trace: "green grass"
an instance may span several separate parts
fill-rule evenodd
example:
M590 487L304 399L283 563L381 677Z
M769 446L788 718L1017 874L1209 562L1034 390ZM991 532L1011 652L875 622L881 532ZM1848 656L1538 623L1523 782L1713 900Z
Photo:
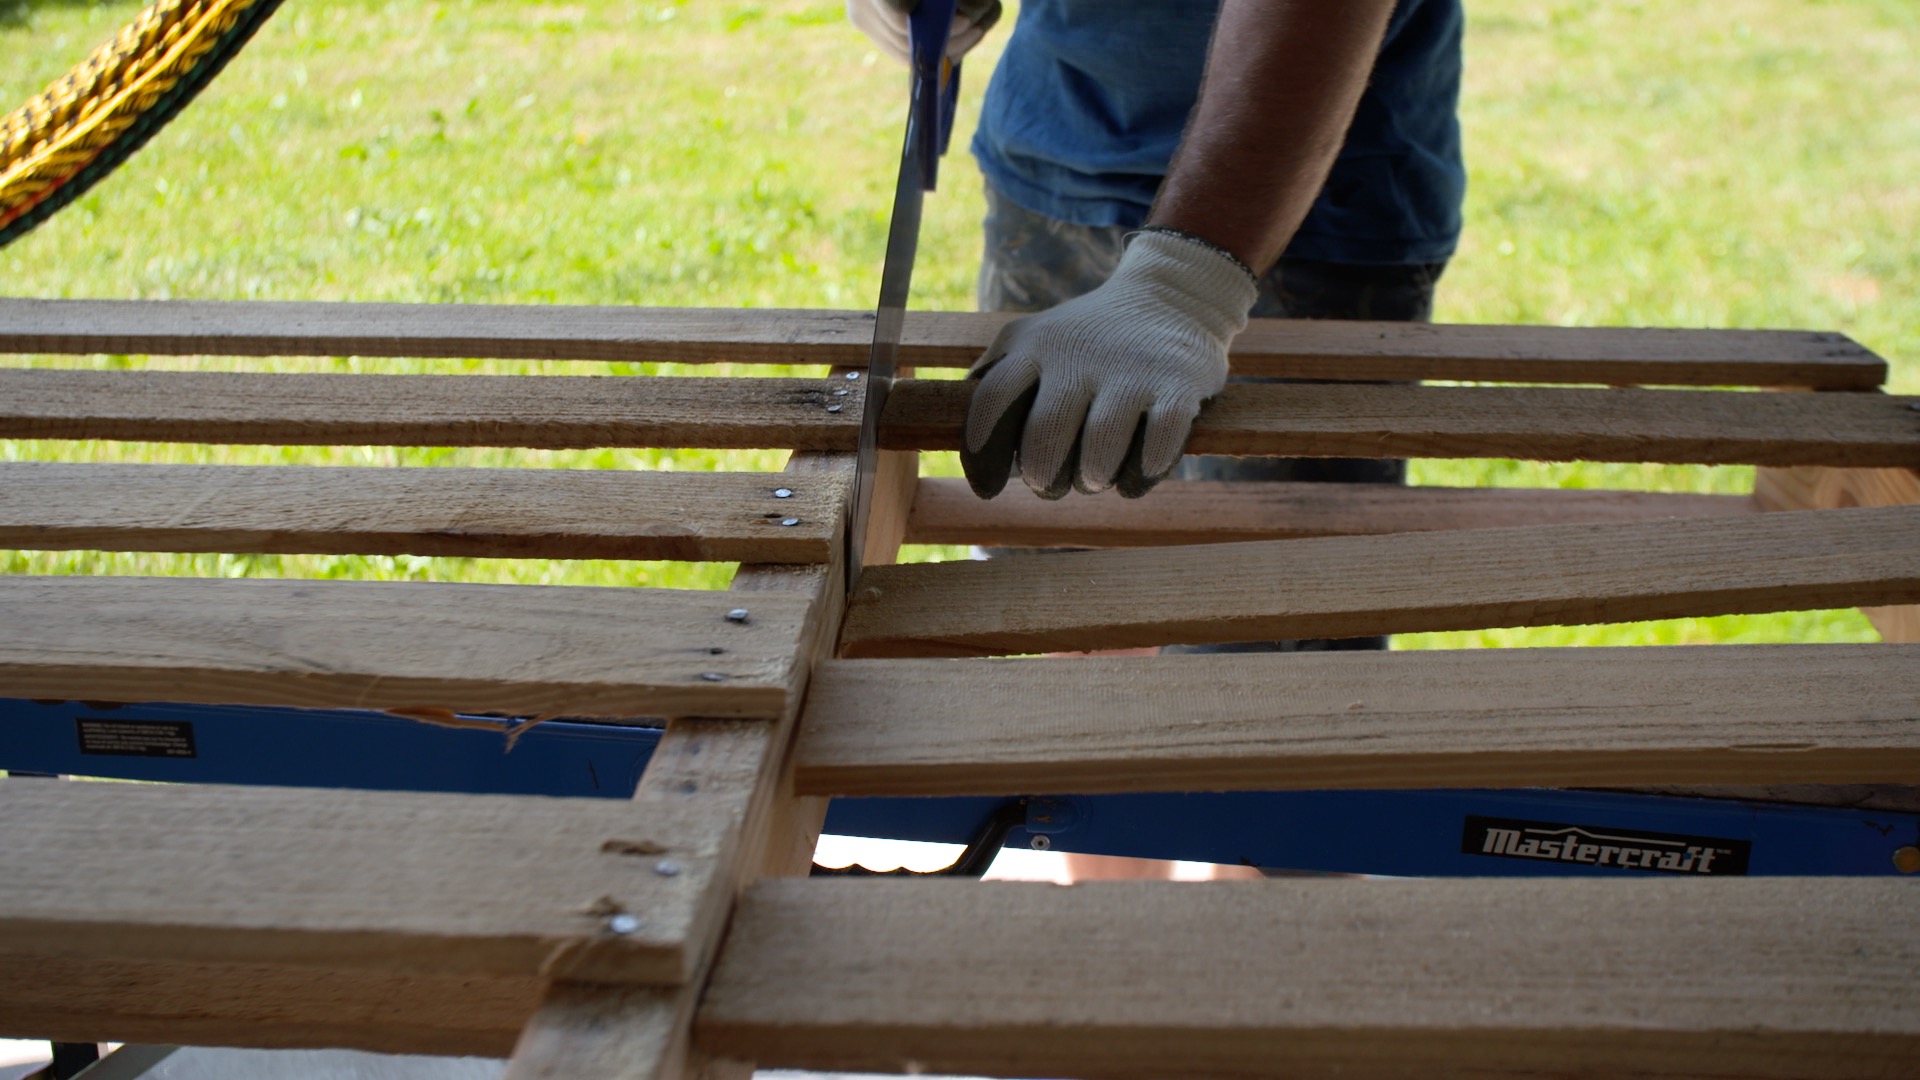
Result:
M904 76L845 25L840 0L584 2L292 0L194 105L108 181L0 255L1 290L18 296L429 301L860 308L873 302L903 105ZM1920 9L1903 0L1730 0L1725 4L1478 0L1471 4L1464 120L1472 173L1466 236L1438 297L1442 321L1835 329L1848 333L1891 360L1895 390L1920 393ZM718 586L729 568L658 564L0 552L0 572L253 574ZM647 452L526 453L435 449L210 448L0 441L2 459L531 465L576 468L777 468L777 455ZM104 40L138 4L0 0L0 108L24 99ZM1865 620L1849 612L1401 638L1402 646L1868 639ZM960 153L928 206L914 305L970 308L981 200L978 178ZM1751 470L1417 461L1417 482L1745 491ZM151 361L179 366L380 371L599 371L602 364L217 359ZM966 141L998 39L971 61L956 147ZM27 357L10 363L143 367L142 357ZM931 456L929 470L953 474L951 456Z

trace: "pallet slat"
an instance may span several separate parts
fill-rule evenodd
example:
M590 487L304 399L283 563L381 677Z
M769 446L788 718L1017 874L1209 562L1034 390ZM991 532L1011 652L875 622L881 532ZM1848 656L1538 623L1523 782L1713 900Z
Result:
M1063 553L1045 556L869 569L852 601L842 639L842 656L981 655L1638 620L1920 601L1920 506L1752 515L1740 518L1606 525L1547 526Z
M824 664L813 679L796 754L795 789L815 795L1013 795L1036 791L1107 792L1381 788L1896 782L1920 774L1920 646L1782 646L1667 647L996 660L840 661Z
M755 1057L763 1067L1129 1078L1173 1075L1354 1077L1596 1075L1892 1078L1909 1074L1920 1053L1920 997L1912 992L1920 891L1899 880L1269 881L1206 885L1118 882L1063 888L1012 883L763 881L744 897L696 1023L696 1042L709 1053Z
M125 1042L268 1048L342 1047L393 1054L506 1057L547 983L531 976L497 978L250 964L0 955L0 1034L0 1038L45 1039L62 1042Z
M794 646L809 605L805 596L756 596L745 624L725 618L739 602L724 593L652 589L471 585L445 583L0 576L0 697L392 709L431 717L447 710L616 717L697 715L766 718L779 715L796 674Z
M448 556L502 558L711 560L792 563L825 562L837 540L845 482L827 477L795 486L776 474L438 468L343 468L19 463L0 463L0 546L26 549Z
M981 501L960 478L920 478L907 525L907 543L1027 547L1136 547L1583 522L1596 523L1745 515L1758 510L1749 496L1606 490L1405 487L1375 484L1260 482L1166 481L1154 489L1151 499L1123 499L1116 491L1049 502L1016 483L993 500Z
M138 960L302 966L337 971L366 969L439 975L570 977L608 982L678 984L692 975L693 929L712 918L698 901L724 855L725 820L669 807L634 808L618 802L364 791L347 798L328 790L139 785L0 779L0 952L102 961ZM609 931L609 916L622 911L641 920L631 935ZM672 878L652 871L662 857L681 867Z
M280 444L357 444L566 448L614 446L785 447L850 451L855 446L862 393L858 381L510 376L408 376L0 369L0 436ZM1920 460L1920 400L1873 394L1781 394L1543 388L1234 384L1199 419L1189 449L1196 453L1293 456L1497 457L1770 465L1905 466ZM957 449L971 385L964 381L904 380L890 394L881 442L892 449Z
M1873 394L1788 394L1653 390L1606 390L1541 387L1455 387L1265 384L1233 384L1206 408L1197 422L1187 451L1198 454L1274 456L1429 457L1509 457L1529 459L1724 464L1887 466L1920 464L1920 400ZM882 444L901 449L959 450L971 385L967 382L915 380L897 385L888 400L882 428Z
M471 376L0 369L0 437L310 445L486 446L556 449L607 447L779 448L853 450L858 442L859 385L816 379L628 378L552 376Z
M865 365L872 337L872 314L855 311L631 308L621 307L0 299L0 352L457 357ZM1280 320L1255 320L1233 343L1233 367L1242 374L1317 379L1411 380L1426 379L1710 385L1801 386L1826 389L1868 389L1885 381L1886 362L1841 334L1800 331L1556 328ZM1010 315L914 312L907 315L901 362L919 366L967 367L976 359Z

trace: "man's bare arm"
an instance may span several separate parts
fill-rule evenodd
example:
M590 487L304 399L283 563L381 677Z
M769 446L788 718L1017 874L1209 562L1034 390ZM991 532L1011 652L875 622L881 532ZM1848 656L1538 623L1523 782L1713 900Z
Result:
M1332 168L1376 58L1392 8L1392 0L1225 0L1215 32L1199 101L1148 222L1187 232L1221 246L1258 272L1270 268L1306 216Z

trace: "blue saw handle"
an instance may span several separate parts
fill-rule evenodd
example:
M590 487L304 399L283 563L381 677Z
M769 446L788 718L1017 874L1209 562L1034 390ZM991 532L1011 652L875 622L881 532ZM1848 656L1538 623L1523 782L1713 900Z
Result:
M958 0L921 0L909 17L909 36L912 55L912 107L921 168L923 190L933 190L936 184L939 159L948 149L954 119L960 75L960 63L947 61L946 51Z

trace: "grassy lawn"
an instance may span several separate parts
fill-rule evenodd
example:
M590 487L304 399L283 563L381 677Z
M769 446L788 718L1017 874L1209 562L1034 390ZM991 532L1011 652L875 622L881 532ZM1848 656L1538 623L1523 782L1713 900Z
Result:
M0 256L8 296L242 298L861 308L875 295L903 103L903 76L845 25L840 0L527 3L516 0L291 0L194 105L108 181ZM1895 390L1920 393L1920 9L1905 0L1729 0L1725 3L1473 0L1464 114L1472 173L1466 239L1440 290L1439 319L1452 322L1814 328L1844 331L1893 361ZM387 558L165 556L0 551L0 573L187 573L719 585L727 567ZM539 465L580 468L777 468L779 455L628 451L538 454L474 450L212 448L0 441L0 459ZM0 108L10 108L70 66L139 8L133 1L0 0ZM1872 639L1864 619L1851 612L1408 637L1403 646ZM914 304L930 308L970 308L981 194L965 155L956 155L928 209ZM1751 470L1428 461L1414 465L1418 482L1745 491ZM270 363L318 370L583 372L607 365L337 360ZM972 59L956 147L964 144L998 41ZM145 357L27 357L6 363L142 367ZM262 360L153 360L192 367L260 367Z

